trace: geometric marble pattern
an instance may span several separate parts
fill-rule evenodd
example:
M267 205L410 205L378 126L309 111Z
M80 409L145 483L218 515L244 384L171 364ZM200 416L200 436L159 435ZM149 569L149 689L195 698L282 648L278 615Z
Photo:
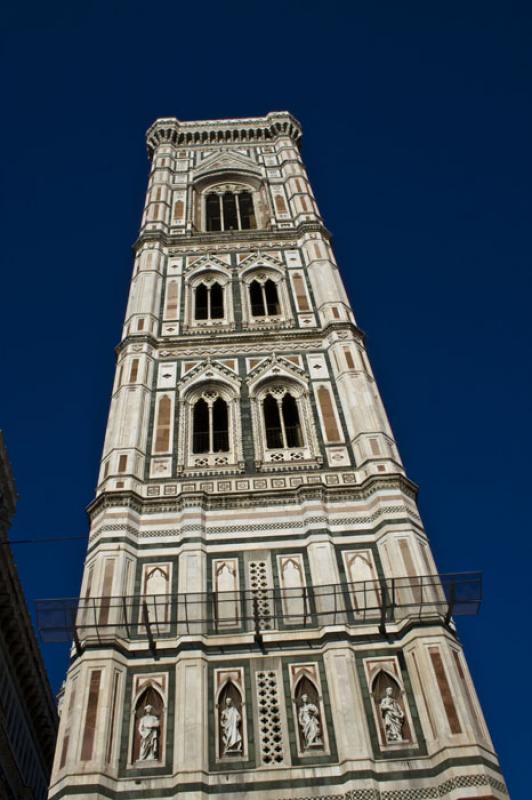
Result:
M257 694L259 714L258 725L260 737L260 751L262 764L272 766L282 764L284 760L280 711L277 684L277 674L273 671L258 672L256 677L257 681Z

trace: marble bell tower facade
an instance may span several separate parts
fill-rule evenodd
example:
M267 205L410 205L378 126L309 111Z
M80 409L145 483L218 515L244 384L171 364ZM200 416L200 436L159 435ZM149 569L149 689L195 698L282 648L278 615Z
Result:
M96 495L89 508L91 529L50 793L50 798L225 800L325 800L423 800L427 798L504 798L506 789L453 622L451 595L460 591L460 580L439 578L416 504L416 489L405 473L358 327L300 153L301 126L288 112L273 112L264 117L186 122L159 118L146 133L151 169L133 269Z

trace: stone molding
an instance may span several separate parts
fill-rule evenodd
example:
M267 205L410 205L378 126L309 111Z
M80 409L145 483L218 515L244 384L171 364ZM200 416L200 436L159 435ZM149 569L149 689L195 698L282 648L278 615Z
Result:
M212 332L217 333L216 355L255 354L277 352L292 352L296 349L301 350L315 350L323 347L323 339L335 331L346 334L351 333L354 340L362 342L365 334L354 324L344 320L338 322L328 321L325 326L312 331L295 328L283 322L284 328L273 324L266 343L264 337L264 329L247 328L242 331L229 331L226 325L215 330L198 329L194 331L188 327L187 332L172 336L165 336L163 341L150 335L128 334L115 348L115 355L119 356L131 346L149 345L156 351L149 354L161 358L205 358L213 354L212 341Z
M462 788L486 788L494 790L504 797L508 797L508 791L504 783L490 775L483 774L458 775L436 785L393 789L365 788L350 790L346 792L315 795L279 795L275 800L439 800ZM79 797L82 792L98 793L103 787L86 784L81 793L77 787L72 791L65 787L50 795L50 800L62 800L74 796ZM163 793L156 790L157 798L175 796L175 789L169 789ZM136 800L148 797L145 789L142 793L128 794ZM100 797L112 797L104 790ZM475 795L468 794L469 800L475 800ZM202 796L207 797L210 793L202 791Z
M316 795L293 798L283 798L283 800L434 800L444 797L459 788L482 787L486 786L494 789L504 795L508 794L505 784L489 775L465 775L452 778L436 786L381 791L377 789L357 789L339 794ZM470 800L475 800L473 795Z
M317 220L309 221L305 220L296 224L289 230L284 228L279 230L274 228L231 231L203 232L196 230L187 231L181 234L169 233L159 228L155 230L145 229L140 233L138 238L133 245L134 250L139 249L144 243L153 242L175 249L182 243L183 247L190 248L192 240L196 246L205 245L213 252L217 250L237 249L245 247L249 247L249 243L257 241L262 242L278 239L278 247L283 246L280 241L290 235L296 240L306 233L318 233L329 243L332 239L332 235L323 223ZM179 254L180 250L175 253Z
M267 532L272 530L306 530L309 536L315 532L309 526L319 523L327 526L331 537L343 535L345 531L333 531L333 525L326 516L316 516L314 517L307 517L303 520L277 521L273 523L262 523L243 525L235 525L224 527L207 527L195 524L183 526L184 536L187 536L194 532L200 533L205 531L211 536L240 533L254 533ZM117 523L102 526L91 533L91 539L104 533L117 532L124 532L136 536L140 540L148 538L168 537L176 539L175 529L153 529L143 532L131 525ZM356 526L369 525L385 515L398 512L409 513L406 506L393 505L380 508L372 514L364 516L341 518L339 524Z
M218 496L209 494L203 491L195 490L173 499L166 497L155 497L145 498L133 491L124 491L102 492L87 508L90 520L105 508L122 507L130 508L139 513L172 513L191 506L199 507L203 510L251 508L264 506L264 498L251 492L244 491L239 494ZM395 473L389 478L372 476L358 486L302 485L296 488L284 489L282 494L272 492L267 501L268 505L297 505L306 500L320 500L324 502L343 501L358 501L369 498L381 490L397 489L403 492L410 499L415 500L417 493L417 486L405 476Z

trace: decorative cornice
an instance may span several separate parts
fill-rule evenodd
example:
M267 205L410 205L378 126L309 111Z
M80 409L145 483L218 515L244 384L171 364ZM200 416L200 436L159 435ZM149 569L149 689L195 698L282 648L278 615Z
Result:
M302 126L288 111L272 112L262 117L185 121L174 118L159 118L151 125L146 134L148 156L151 160L157 147L163 144L171 144L175 146L202 146L214 144L218 145L255 144L272 141L281 136L288 136L297 144L302 137Z
M332 235L323 223L316 221L305 221L290 229L254 229L246 231L239 230L222 232L188 231L184 234L169 234L160 229L154 230L144 229L132 246L134 253L138 251L143 244L150 243L160 244L164 247L176 247L181 246L185 249L200 245L205 245L213 252L217 249L231 251L239 245L248 247L250 242L266 242L279 239L275 246L282 247L281 241L290 238L297 241L300 237L307 233L320 233L328 242L332 242Z
M212 495L200 490L182 494L176 498L144 498L135 491L121 491L103 492L90 503L86 508L90 521L105 508L120 507L128 507L138 514L147 513L172 513L179 512L186 508L200 506L204 511L263 507L265 502L270 506L285 505L300 505L303 501L318 500L322 502L345 501L358 501L367 499L381 490L398 489L414 501L419 488L405 476L396 473L388 478L381 476L371 476L358 486L328 486L321 484L310 485L306 484L295 488L261 492L253 491L243 491L228 495Z
M337 321L331 320L323 327L311 331L301 328L272 326L268 340L265 342L263 328L252 329L248 328L240 331L224 329L223 332L217 330L217 343L214 349L212 345L212 330L203 330L193 333L189 330L174 336L155 337L149 334L129 334L115 346L115 354L117 358L130 345L146 344L152 347L158 357L167 358L206 357L215 353L216 358L227 355L265 353L319 348L332 332L351 334L358 341L363 342L365 338L364 332L354 324L348 321Z

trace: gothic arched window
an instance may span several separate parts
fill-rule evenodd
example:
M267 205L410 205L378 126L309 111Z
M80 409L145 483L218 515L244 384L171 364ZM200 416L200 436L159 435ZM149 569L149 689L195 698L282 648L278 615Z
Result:
M237 209L237 203L236 196L233 192L227 191L222 195L223 213L223 218L224 230L235 230L239 229Z
M192 453L197 454L209 454L225 452L229 452L229 440L228 409L226 401L219 397L209 397L210 403L202 397L198 399L194 405L193 412Z
M281 423L281 417L277 400L271 394L267 394L264 400L263 405L264 421L266 433L266 442L268 448L279 448L283 447L283 443Z
M209 192L205 197L206 231L211 232L215 231L246 230L256 228L256 221L252 196L248 190L239 192L230 191L218 192Z
M297 448L303 446L303 438L297 401L289 392L285 392L282 397L276 397L268 392L263 401L264 422L266 435L266 446L271 449L278 448Z
M282 418L286 443L285 447L301 447L303 443L297 400L288 392L282 399Z
M277 287L274 281L269 278L263 283L255 279L251 283L249 287L251 310L253 317L277 315L280 313L280 305Z
M227 403L220 397L214 401L212 408L212 452L225 452L229 450L228 417L228 410Z
M221 207L219 197L217 193L211 193L206 196L206 227L207 231L218 231L222 229L221 220Z
M208 285L204 283L200 283L196 288L195 293L195 301L194 316L195 320L203 320L224 319L224 289L219 283L214 282Z
M252 197L249 191L239 193L238 198L240 215L241 229L246 230L256 228L256 222Z

